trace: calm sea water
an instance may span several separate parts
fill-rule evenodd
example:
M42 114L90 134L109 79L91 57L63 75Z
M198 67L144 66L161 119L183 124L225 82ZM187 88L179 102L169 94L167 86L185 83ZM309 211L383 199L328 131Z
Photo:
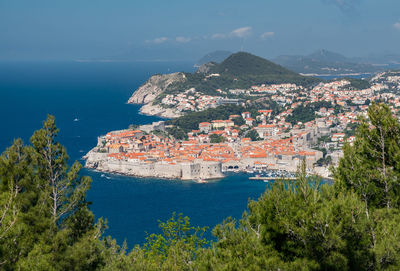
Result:
M78 160L97 143L97 136L112 130L127 128L129 124L142 124L157 120L158 118L140 115L138 111L139 106L125 104L132 92L153 74L180 71L193 71L192 63L92 63L62 62L18 62L8 63L2 62L0 66L0 152L4 151L7 146L11 145L14 138L20 137L27 143L34 130L39 129L48 113L54 115L60 131L59 139L66 147L72 161ZM82 174L91 176L93 180L92 186L88 194L88 200L92 202L91 209L97 217L107 218L109 227L106 233L117 239L119 243L126 239L130 248L145 241L146 233L158 232L158 220L166 221L175 212L189 216L194 225L213 227L227 217L231 216L239 219L246 208L249 199L256 199L265 191L266 183L249 181L247 175L238 175L230 176L220 181L206 184L166 180L134 178L107 174L102 178L100 173L84 169Z

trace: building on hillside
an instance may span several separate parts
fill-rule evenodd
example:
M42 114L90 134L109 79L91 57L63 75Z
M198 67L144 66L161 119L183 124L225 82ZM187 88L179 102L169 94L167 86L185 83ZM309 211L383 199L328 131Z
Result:
M335 133L333 134L332 135L331 140L334 142L339 141L343 141L344 136L345 138L345 133Z
M253 118L246 118L245 121L246 125L251 126L253 126L254 120Z
M207 122L202 122L200 123L199 124L199 129L201 132L208 133L211 131L212 127L211 123Z
M234 126L234 122L231 120L213 120L212 123L212 128L215 129L230 127L233 127Z
M250 118L251 116L250 112L244 112L240 115L242 115L243 119Z
M258 125L255 129L257 132L260 138L265 138L269 136L275 136L279 130L277 126L273 124L269 124L267 125Z

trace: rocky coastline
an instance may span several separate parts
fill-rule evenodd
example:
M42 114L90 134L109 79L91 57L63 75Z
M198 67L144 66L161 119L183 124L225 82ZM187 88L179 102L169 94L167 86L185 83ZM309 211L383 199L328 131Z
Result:
M156 98L172 84L178 82L185 82L186 78L185 74L181 72L168 74L158 75L154 75L149 78L144 84L137 89L129 99L127 103L130 104L141 104L140 113L147 115L154 116L158 116L166 118L175 118L181 116L182 114L172 108L164 108L157 104L153 103Z
M159 105L155 105L150 102L143 105L139 110L140 114L151 116L156 116L164 118L176 118L182 116L182 113L178 112L175 110L171 108L164 108Z

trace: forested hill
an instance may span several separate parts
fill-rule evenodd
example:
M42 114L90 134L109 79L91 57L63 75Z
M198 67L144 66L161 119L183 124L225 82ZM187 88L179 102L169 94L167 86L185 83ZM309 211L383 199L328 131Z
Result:
M221 63L209 63L202 65L196 73L185 73L186 78L185 82L179 82L172 84L168 87L167 92L176 92L192 88L211 95L216 89L228 90L226 89L235 89L239 88L244 89L248 88L254 85L267 84L271 84L292 83L300 85L307 86L320 82L321 79L303 76L298 74L272 62L257 56L244 52L239 52L231 55Z
M304 77L283 67L279 65L260 57L251 54L246 52L239 52L231 55L220 64L213 67L212 71L217 72L221 74L238 76L245 75L252 75L250 76L261 75L266 77L271 76L281 75L283 80L285 78L283 77L292 76L301 78Z

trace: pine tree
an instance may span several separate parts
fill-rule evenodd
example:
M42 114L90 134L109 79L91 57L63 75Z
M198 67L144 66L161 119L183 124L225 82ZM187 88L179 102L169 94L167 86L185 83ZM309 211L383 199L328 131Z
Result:
M50 116L43 124L43 128L35 132L31 140L33 146L25 146L21 140L15 140L14 144L3 153L0 158L0 218L0 270L95 270L104 265L105 246L101 239L106 224L101 220L95 225L94 216L89 209L85 197L91 181L89 177L80 177L79 172L81 165L76 162L70 167L68 163L68 156L64 148L56 139L58 131L55 125L54 117Z
M0 251L0 261L2 264L2 268L6 270L11 269L14 264L30 250L37 239L37 234L30 234L37 230L36 226L45 224L44 220L39 221L39 216L37 214L38 209L34 208L38 198L38 191L35 185L33 172L34 168L32 161L32 148L25 146L21 139L16 139L11 147L8 148L0 157L0 202L2 205L2 219L0 228L2 233Z
M368 211L371 208L379 208L384 207L388 208L399 207L400 185L400 125L398 121L392 114L387 105L372 103L368 111L368 119L364 118L359 119L361 123L356 132L356 138L352 147L347 143L343 150L345 155L340 161L339 166L334 171L336 186L340 189L352 189L358 193L364 201Z
M44 200L47 204L47 207L54 222L60 223L67 216L75 212L84 205L86 192L90 187L91 179L87 177L80 177L79 172L82 167L77 161L70 168L68 165L68 158L65 147L55 140L59 131L55 124L55 120L53 116L48 116L47 120L43 124L43 128L35 132L32 137L31 141L35 151L35 157L37 164L37 174L40 180L40 184L43 192Z

